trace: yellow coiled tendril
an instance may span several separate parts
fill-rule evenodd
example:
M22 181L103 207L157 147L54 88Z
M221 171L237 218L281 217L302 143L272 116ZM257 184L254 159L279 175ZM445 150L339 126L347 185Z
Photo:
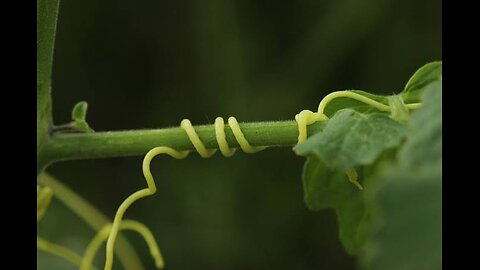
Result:
M142 167L147 184L147 188L136 192L129 196L119 207L116 214L108 237L106 249L106 261L104 270L111 270L113 263L113 251L116 238L121 227L123 215L130 205L139 199L146 196L153 195L156 191L156 186L150 170L150 165L151 161L156 155L163 154L167 154L177 159L182 159L187 157L190 151L179 151L169 147L161 146L151 149L145 156ZM329 119L324 113L326 106L330 101L336 98L343 97L351 98L362 102L372 106L381 111L391 111L390 107L384 104L354 92L350 91L337 91L326 96L320 103L317 112L313 112L305 109L295 116L299 131L298 142L299 144L307 139L307 126L319 121L324 121ZM207 149L198 136L195 130L188 119L181 120L180 128L184 129L197 152L204 158L211 157L218 149ZM234 117L229 117L228 123L241 149L246 153L254 153L265 149L268 146L251 146L246 139L241 130L237 121ZM218 147L224 156L229 157L235 153L235 149L230 148L225 138L224 121L222 117L217 117L215 121L215 131ZM360 189L363 189L357 180L358 176L353 168L346 172L348 179ZM413 104L406 104L407 109L414 109L420 106L420 102ZM153 255L157 262L160 260L154 256L160 256L160 252L158 255ZM156 266L161 268L163 264Z
M381 111L391 111L390 107L384 104L372 99L354 92L350 91L336 91L325 96L319 104L317 112L313 112L309 110L304 110L295 116L295 119L298 125L299 133L298 139L298 143L304 142L307 138L307 126L319 121L325 121L329 119L325 114L324 111L326 107L329 102L336 98L345 97L354 99L360 101L369 105ZM362 190L363 188L358 181L358 175L355 169L351 168L346 173L348 177L349 181ZM415 109L422 105L419 103L414 103L412 104L407 104L405 105L407 109Z
M119 230L123 224L122 219L125 212L134 202L141 198L152 195L156 192L157 189L150 168L151 159L160 154L166 154L177 159L182 159L187 157L190 151L179 151L169 147L163 146L152 148L144 158L142 167L144 176L147 183L147 188L143 189L132 194L120 205L115 216L108 238L106 248L106 257L105 270L111 270L113 263L113 252L116 238ZM198 136L190 121L187 118L181 121L180 127L185 130L192 144L201 157L209 159L218 149L207 149ZM267 147L261 146L251 146L243 134L235 117L229 117L228 123L241 149L246 153L255 153L264 149ZM236 149L230 148L227 142L224 127L225 126L223 118L217 117L215 121L215 133L219 149L224 156L229 157L233 155ZM160 253L156 254L151 253L157 263L157 268L163 268L163 260L160 256ZM158 263L160 260L162 263Z
M107 224L101 229L93 239L87 248L83 258L72 250L63 246L51 242L37 235L37 248L43 251L62 258L78 266L80 270L96 270L92 263L96 253L101 244L106 240L111 230L111 224ZM135 231L141 235L145 240L155 261L156 265L160 268L163 267L163 259L159 249L151 231L142 223L132 220L123 220L119 230L130 230ZM50 187L37 185L37 223L43 218L48 207L53 197L53 191Z
M148 187L132 194L124 200L117 210L113 223L107 225L97 233L86 250L83 259L69 250L47 242L41 238L37 238L37 244L40 248L69 260L79 266L81 270L93 269L91 265L96 253L103 242L108 236L106 247L106 260L104 270L111 270L113 263L114 246L119 230L135 230L146 240L157 268L164 268L164 262L156 242L152 234L145 225L133 220L122 220L127 209L137 200L155 194L157 189L150 168L150 164L153 158L160 154L166 154L177 159L185 159L191 151L179 151L163 145L152 149L145 155L142 166L143 173ZM336 98L343 97L351 98L367 104L381 111L391 111L390 107L384 104L352 91L338 91L327 95L320 103L316 113L305 109L295 116L299 131L298 144L307 139L307 126L319 121L325 121L329 118L323 112L330 101ZM188 119L181 120L180 127L185 130L194 148L204 158L211 157L218 149L207 149L199 137ZM234 117L229 117L228 123L241 149L246 153L255 153L264 149L268 146L251 146L243 134L237 121ZM215 132L218 148L225 157L231 157L237 149L230 148L226 140L224 119L218 116L215 121ZM353 168L346 172L348 179L360 189L363 189L357 180L358 176ZM405 104L407 109L414 109L420 107L421 103ZM41 219L44 213L44 208L37 212L37 220ZM47 201L47 205L50 199L38 201Z
M145 240L150 250L151 256L154 258L156 267L159 268L163 268L164 262L158 246L153 235L149 229L143 224L137 221L131 220L122 220L119 230L131 230L135 231L141 235ZM102 244L107 239L110 234L112 230L112 224L108 224L103 227L92 240L88 246L85 253L80 265L80 270L90 270L92 266L93 261L98 250Z

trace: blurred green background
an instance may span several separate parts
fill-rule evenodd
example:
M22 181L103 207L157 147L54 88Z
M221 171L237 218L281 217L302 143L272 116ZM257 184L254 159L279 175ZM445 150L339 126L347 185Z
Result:
M239 121L260 121L293 119L294 115L304 109L314 110L324 95L335 90L358 89L387 94L400 91L414 71L427 62L441 59L441 0L414 1L374 0L231 1L219 0L187 1L127 1L63 0L60 5L53 71L53 112L56 125L68 122L73 105L82 99L89 103L88 122L97 131L167 127L178 125L183 118L190 118L193 124L213 123L216 116L236 116ZM218 154L207 161L194 154L182 162L163 156L153 161L152 166L159 190L156 195L140 201L130 208L125 216L143 222L152 229L166 260L167 269L356 269L356 258L347 255L338 240L338 229L333 211L309 212L304 205L301 175L304 158L298 157L288 148L272 148L254 155L239 153L228 159ZM111 217L126 196L145 186L141 170L142 157L134 157L59 163L49 167L49 171ZM39 235L83 253L94 232L55 199L38 228ZM38 251L37 269L76 269L68 263ZM148 269L154 269L147 247L136 234L126 232ZM103 267L104 249L95 264ZM114 269L121 269L117 260Z

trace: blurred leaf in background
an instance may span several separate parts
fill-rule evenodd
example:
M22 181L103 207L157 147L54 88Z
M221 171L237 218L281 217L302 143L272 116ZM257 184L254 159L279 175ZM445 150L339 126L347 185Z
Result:
M430 81L425 87L422 97L423 104L421 108L412 113L409 132L405 143L400 149L398 155L398 161L391 166L380 176L382 184L370 193L376 193L378 220L373 237L369 240L365 248L364 263L367 269L375 270L386 269L442 269L442 263L442 102L441 74L439 79Z
M190 118L194 124L212 123L216 116L236 116L239 121L290 120L302 109L315 109L323 96L334 90L360 89L383 94L400 93L406 79L419 67L428 62L441 59L441 1L385 0L224 1L218 0L190 1L93 1L64 1L60 5L52 82L53 116L57 124L70 122L71 107L80 99L89 103L89 125L97 131L177 126L182 118ZM304 204L301 177L303 158L299 158L288 148L273 148L254 155L240 153L228 159L218 155L204 161L195 154L182 162L163 157L153 161L152 172L157 176L159 193L134 205L126 216L141 221L150 227L158 240L168 267L172 269L356 269L355 258L348 256L339 242L338 229L333 211L309 212ZM112 217L121 201L132 192L145 186L141 171L141 157L57 163L48 170ZM54 199L38 231L53 241L64 244L82 254L93 232L69 212ZM44 255L38 257L38 269L69 269L54 257ZM154 266L141 239L130 237L147 267ZM99 266L104 260L103 253L96 259Z

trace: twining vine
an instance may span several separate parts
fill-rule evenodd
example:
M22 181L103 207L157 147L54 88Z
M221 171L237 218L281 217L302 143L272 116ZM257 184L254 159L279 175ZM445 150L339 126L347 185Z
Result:
M122 219L126 211L136 200L155 194L157 190L153 176L150 169L150 164L153 158L160 154L166 154L177 159L185 159L192 150L179 150L166 146L159 146L148 151L143 160L142 169L148 187L135 192L126 198L119 207L112 223L104 226L91 241L82 257L68 249L49 242L40 237L36 238L38 248L69 260L83 270L94 269L92 263L95 256L102 243L106 240L106 258L104 270L111 270L113 263L115 242L120 230L133 230L140 234L146 241L157 268L164 268L164 261L153 235L147 227L138 221ZM298 136L297 145L307 140L307 127L317 122L329 120L325 112L327 105L336 98L349 98L365 104L381 112L390 112L393 118L397 117L398 111L395 103L391 103L389 98L389 106L365 95L352 91L338 91L327 95L320 103L316 113L309 110L303 110L295 116L298 130ZM218 149L207 148L188 119L181 120L180 126L186 134L194 149L204 158L210 158ZM235 139L242 151L246 153L255 153L265 149L269 146L252 146L248 141L235 117L229 117L228 123ZM217 117L214 124L215 136L217 147L226 158L235 154L236 148L230 148L226 138L224 118ZM53 194L51 188L37 186L37 221L41 220L44 215ZM86 103L75 107L72 116L80 125L75 123L56 128L57 132L73 127L78 129L78 127L83 128L84 132L93 132L85 121ZM361 190L362 186L358 181L358 174L354 168L350 168L345 172L349 181ZM403 100L400 98L403 108L407 110L419 108L422 103L415 103L403 104Z
M400 94L386 97L355 90L334 92L324 97L315 112L304 110L295 116L295 121L282 121L238 124L232 116L226 126L222 118L217 118L214 125L192 126L188 120L183 120L179 128L106 132L94 132L86 122L87 103L79 102L72 111L72 122L62 125L54 125L52 117L51 81L54 46L59 4L59 0L37 0L37 223L44 219L53 195L98 232L88 245L82 256L72 250L37 236L37 248L67 260L83 270L96 269L92 264L98 251L106 241L106 257L105 270L111 270L114 249L119 260L126 269L143 269L142 263L129 243L118 232L122 230L131 230L143 237L158 268L164 267L164 260L152 233L143 223L122 218L130 205L140 198L154 194L156 187L150 168L150 162L157 154L167 154L175 158L184 158L194 149L203 157L210 157L219 148L224 156L233 156L236 147L252 153L274 146L294 146L295 153L307 158L302 175L306 206L311 210L333 208L338 216L339 238L348 254L360 254L361 265L370 270L391 269L392 263L399 269L441 269L441 216L442 66L442 62L432 62L419 69L409 80ZM130 195L120 206L112 222L77 194L44 172L49 165L58 161L126 156L145 155L142 168L148 187ZM399 241L415 243L415 247L408 245L399 245ZM411 114L410 110L420 108Z

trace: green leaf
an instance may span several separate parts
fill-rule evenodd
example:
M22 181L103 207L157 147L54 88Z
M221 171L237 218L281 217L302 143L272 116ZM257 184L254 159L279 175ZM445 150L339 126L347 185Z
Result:
M328 106L326 107L324 112L328 117L332 117L336 112L342 109L347 109L345 108L353 109L358 112L365 113L383 113L373 107L362 102L354 99L345 97L340 98L336 98L329 102ZM347 90L356 93L369 98L386 105L389 105L388 98L387 96L379 95L375 95L364 91L358 90Z
M422 96L424 106L411 114L411 123L406 142L399 151L398 160L379 177L382 184L377 189L375 193L375 203L378 207L376 214L377 220L372 237L367 243L362 258L362 263L365 268L370 270L383 269L428 269L441 269L442 261L442 195L442 115L441 98L442 94L441 87L427 89Z
M423 166L428 166L432 164L441 164L442 158L442 87L441 82L436 82L430 85L433 86L422 94L423 107L412 113L411 117L410 130L407 141L400 151L399 160L401 166L414 169L417 169Z
M74 107L72 111L72 116L73 124L76 130L83 132L93 132L93 129L91 129L86 121L86 117L88 106L87 102L83 101L77 103Z
M425 67L415 74L400 96L396 96L374 99L393 108L390 116L370 110L359 113L360 105L338 111L326 124L325 129L294 148L297 154L308 156L303 173L303 180L306 204L312 210L333 208L337 214L341 241L348 253L353 254L362 249L362 264L368 269L441 269L441 86L441 64L434 64ZM359 172L359 177L364 187L364 191L357 190L342 172L355 167ZM409 103L417 103L422 95L423 106L410 113L404 103L404 99ZM332 111L353 105L351 100L343 99L335 106L329 107ZM398 122L409 125L408 138L399 151L396 150L407 134L404 126ZM440 74L435 74L439 68Z
M51 81L52 65L54 41L59 2L58 0L37 0L37 173L42 169L41 154L42 145L46 142L48 135L48 127L52 124L51 107Z
M359 165L367 165L372 164L379 155L386 149L391 148L399 144L405 133L405 127L384 114L374 114L368 115L362 114L350 109L345 109L336 113L328 122L323 131L314 135L304 142L294 147L294 151L299 155L305 156L310 155L314 155L318 157L327 164L329 168L336 171L345 172L349 169Z
M352 255L357 254L371 235L374 223L375 206L372 202L372 196L370 192L365 192L374 188L381 179L373 176L394 158L397 152L395 148L384 151L374 164L358 168L358 173L363 182L364 190L360 190L349 182L346 174L334 171L327 167L325 163L313 155L308 158L304 165L302 177L305 203L310 210L318 210L331 208L335 210L337 216L339 229L339 237L342 244L347 252Z
M314 210L333 208L336 212L338 220L340 240L348 253L353 255L360 249L370 234L372 223L371 215L372 211L365 201L365 193L360 190L348 181L346 174L336 172L331 170L320 160L314 156L310 156L305 163L302 177L305 197L305 201L309 209ZM364 187L369 188L370 184L368 180L364 182ZM362 169L360 175L363 179L365 176Z
M303 172L303 180L306 205L312 210L316 210L328 208L333 208L337 214L341 242L349 254L355 254L363 245L370 235L372 229L374 208L370 201L370 193L361 191L351 183L343 172L360 165L369 165L359 169L359 178L365 190L371 189L375 184L376 178L369 177L372 173L377 171L376 167L395 152L394 147L400 143L405 134L405 127L385 114L363 114L351 109L344 109L337 112L327 123L323 131L311 137L306 141L298 145L294 149L297 154L308 156ZM391 103L387 98L387 103Z
M87 102L83 101L79 102L74 106L74 107L72 111L72 120L75 121L85 121L87 112L88 106Z
M363 259L365 268L371 270L396 269L400 270L417 269L441 269L441 252L442 248L441 233L442 212L441 205L441 167L432 166L428 170L414 171L407 169L396 169L385 175L382 179L386 182L377 193L376 205L381 209L376 215L380 224L376 224L373 235L366 245Z
M414 103L420 101L420 97L422 92L429 88L437 88L439 83L441 85L442 77L442 61L435 62L429 63L417 70L407 83L401 95L406 103Z

